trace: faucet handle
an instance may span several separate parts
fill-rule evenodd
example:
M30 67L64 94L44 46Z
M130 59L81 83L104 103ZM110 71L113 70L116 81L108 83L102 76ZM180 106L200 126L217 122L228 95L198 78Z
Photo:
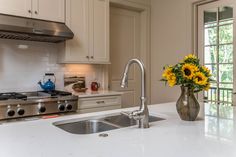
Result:
M131 119L139 120L143 118L144 114L143 116L142 111L136 110L132 112L123 112L122 110L121 114L126 116L130 118Z
M130 119L134 118L132 116L132 113L130 112L122 111L121 114L126 116L130 118Z

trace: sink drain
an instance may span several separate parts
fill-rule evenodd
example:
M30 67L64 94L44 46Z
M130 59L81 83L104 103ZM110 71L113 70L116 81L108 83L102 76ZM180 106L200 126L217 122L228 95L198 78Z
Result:
M99 137L108 137L108 134L104 133L100 134L99 133Z

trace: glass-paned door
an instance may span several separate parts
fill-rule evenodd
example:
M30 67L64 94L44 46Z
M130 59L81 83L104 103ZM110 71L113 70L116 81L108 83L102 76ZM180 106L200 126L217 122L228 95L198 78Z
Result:
M204 102L213 102L219 104L233 104L234 74L234 50L235 46L234 35L234 2L230 0L223 0L206 4L199 7L198 22L199 23L198 27L199 35L198 44L199 55L202 61L202 64L206 65L212 72L212 79L215 81L212 81L209 91L204 92Z

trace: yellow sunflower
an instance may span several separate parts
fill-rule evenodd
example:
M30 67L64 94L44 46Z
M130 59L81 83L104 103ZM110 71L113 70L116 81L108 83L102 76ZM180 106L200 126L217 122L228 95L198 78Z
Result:
M201 85L204 86L208 84L208 79L203 73L199 72L197 72L194 77L194 81L197 85Z
M199 71L198 67L193 64L192 64L187 63L183 65L181 71L182 69L183 76L186 78L191 80L194 76L194 73L198 71Z
M208 67L204 66L202 66L203 71L207 73L208 76L211 76L211 72Z
M207 86L203 89L206 91L208 91L210 88L210 83L209 82L205 85Z
M164 71L162 75L163 78L168 79L173 72L172 71L172 67L170 66L168 67L167 67Z
M176 77L174 73L173 73L171 74L170 74L167 80L170 87L174 87L172 86L176 85Z
M185 56L184 61L191 59L196 59L198 58L194 55L192 54L188 54L190 55Z

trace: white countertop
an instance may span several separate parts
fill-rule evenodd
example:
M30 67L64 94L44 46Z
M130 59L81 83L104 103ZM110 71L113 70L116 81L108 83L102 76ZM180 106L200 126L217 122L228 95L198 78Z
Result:
M218 113L225 118L221 118L212 116L205 116L205 120L200 119L194 122L181 121L176 112L175 103L169 103L167 104L154 105L149 107L150 113L166 119L166 120L151 123L151 127L148 129L139 129L137 126L108 131L109 136L104 138L97 135L99 134L83 135L77 135L68 133L52 125L53 122L69 119L80 118L84 118L90 116L96 116L120 112L121 110L106 111L102 112L67 116L50 119L44 119L25 122L7 123L0 125L0 157L191 157L236 157L236 121L232 114L236 113L233 108L229 107L220 108ZM217 113L213 105L210 111L208 105L205 110L206 113L213 115ZM203 113L203 109L199 116L202 117ZM132 109L124 109L127 110L134 110Z

